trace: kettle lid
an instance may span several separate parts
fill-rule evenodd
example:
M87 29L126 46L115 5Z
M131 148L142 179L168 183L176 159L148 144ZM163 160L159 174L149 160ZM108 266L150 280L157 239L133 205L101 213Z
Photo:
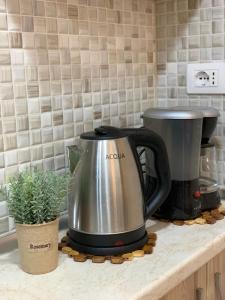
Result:
M92 140L107 140L121 138L126 137L127 135L124 131L118 128L109 126L101 126L97 128L96 127L94 131L83 133L80 137L81 139Z

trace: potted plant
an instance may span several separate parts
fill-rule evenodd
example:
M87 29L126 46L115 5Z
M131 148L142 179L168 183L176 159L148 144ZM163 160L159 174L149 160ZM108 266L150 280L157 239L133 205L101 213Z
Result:
M26 170L13 177L9 180L7 201L10 215L14 218L16 225L16 231L21 260L21 265L23 270L28 273L35 274L41 274L49 272L55 269L58 263L58 229L60 208L64 201L66 195L67 189L68 176L57 175L56 173L50 171Z

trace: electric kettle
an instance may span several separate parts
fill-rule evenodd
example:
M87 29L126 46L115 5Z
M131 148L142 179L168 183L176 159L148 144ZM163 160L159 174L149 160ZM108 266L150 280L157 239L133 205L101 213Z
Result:
M85 133L80 136L79 144L77 153L73 153L74 147L70 146L69 156L70 166L74 169L71 178L68 195L69 231L68 235L70 247L82 252L97 255L115 255L131 251L141 247L147 242L147 235L145 227L145 220L155 212L165 200L170 190L170 173L167 152L164 144L161 138L156 134L149 130L143 128L137 129L123 129L107 126L103 126L95 129L95 131ZM151 195L146 196L147 187L144 186L144 179L137 151L138 146L149 148L154 153L155 161L154 167L157 175L157 182L155 190Z

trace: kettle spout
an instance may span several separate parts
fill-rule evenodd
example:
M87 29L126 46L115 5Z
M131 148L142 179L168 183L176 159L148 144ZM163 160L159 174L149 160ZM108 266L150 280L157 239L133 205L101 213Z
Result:
M72 145L67 147L67 153L69 164L70 173L73 174L73 173L80 158L81 154L81 152L78 146L76 145Z

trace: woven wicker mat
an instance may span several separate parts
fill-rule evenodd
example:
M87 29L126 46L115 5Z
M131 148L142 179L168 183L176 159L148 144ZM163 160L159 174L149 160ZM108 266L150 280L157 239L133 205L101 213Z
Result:
M133 259L142 257L145 255L149 255L153 253L153 248L155 247L156 243L157 237L156 233L148 233L148 240L146 244L140 249L138 249L132 252L126 253L116 256L97 256L89 254L80 253L68 246L68 236L63 237L58 245L58 249L70 257L76 262L84 262L88 259L92 260L93 263L103 263L107 260L108 260L113 264L121 264L127 261L132 261Z
M175 220L159 219L160 221L164 222L168 222L173 223L173 224L178 226L189 225L200 224L198 225L210 224L214 224L218 221L224 219L225 213L225 209L223 205L222 205L216 209L211 210L202 212L200 217L190 220Z

